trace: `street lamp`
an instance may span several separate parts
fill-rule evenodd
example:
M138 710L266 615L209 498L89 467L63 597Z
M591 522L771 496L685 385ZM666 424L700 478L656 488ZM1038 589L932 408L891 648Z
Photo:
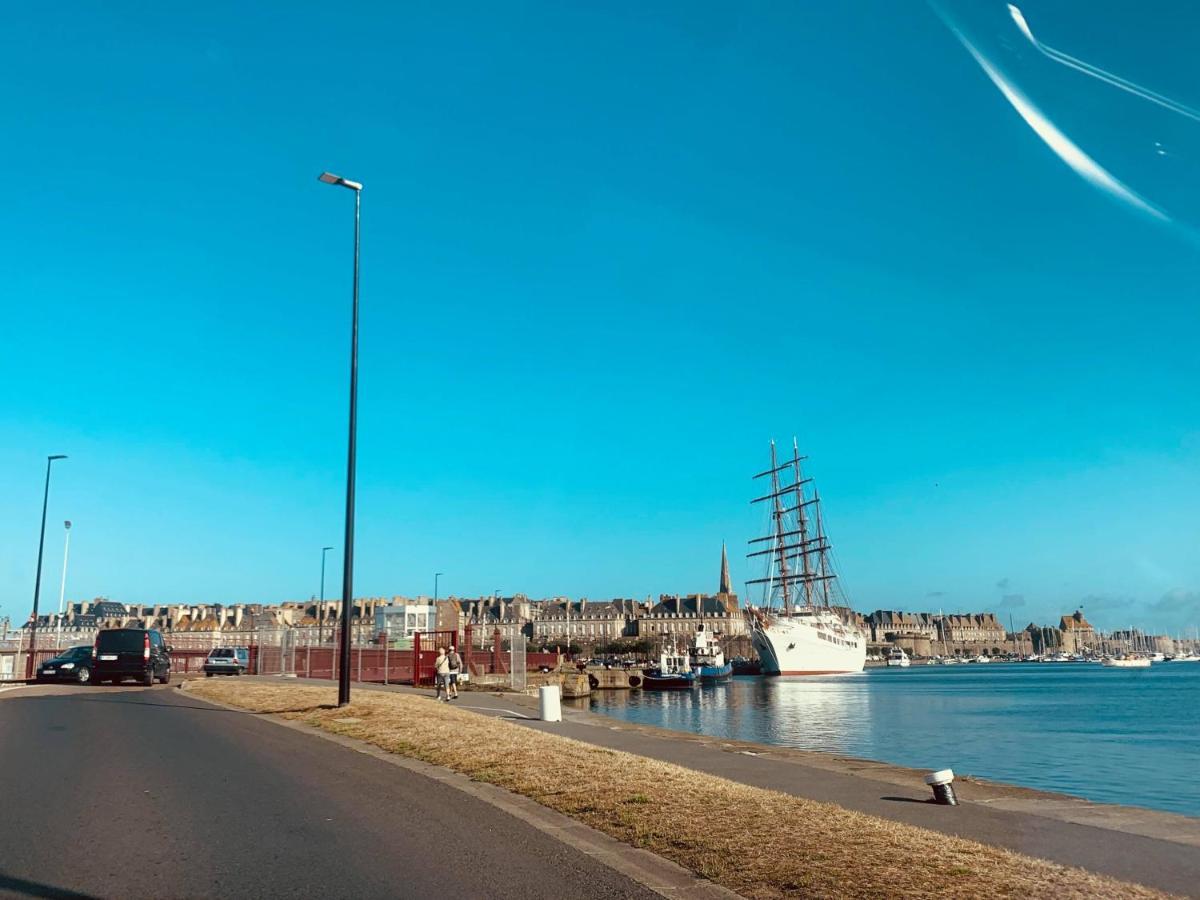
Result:
M330 546L322 547L321 568L321 577L320 604L318 610L318 644L323 643L323 628L326 617L325 600L325 579L326 557L327 552L333 548Z
M67 520L64 522L65 534L64 557L60 587L60 600L57 623L56 650L60 650L64 611L65 593L65 585L66 581L69 552L69 542L71 522Z
M29 656L26 665L26 674L28 679L33 677L36 646L36 637L40 591L40 584L43 558L45 530L51 469L53 461L67 458L67 455L49 455L47 459L47 464L37 563L32 620L30 632Z
M342 603L340 623L341 642L338 696L338 707L345 706L350 702L350 615L353 599L353 573L357 389L359 306L360 214L362 185L325 171L318 178L323 183L347 188L353 191L355 195L352 312L348 446Z
M443 573L437 572L439 573L435 573L435 583L434 602L436 606L438 599L438 581Z

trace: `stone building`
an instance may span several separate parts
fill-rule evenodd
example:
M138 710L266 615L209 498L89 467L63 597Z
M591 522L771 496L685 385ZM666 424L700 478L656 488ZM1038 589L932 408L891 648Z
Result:
M957 614L940 616L940 639L952 644L973 644L1003 646L1007 639L1007 632L994 613L982 613L978 614Z
M1094 650L1097 646L1097 636L1094 628L1084 617L1081 610L1077 610L1072 616L1063 616L1060 621L1059 631L1061 635L1060 645L1066 653L1080 653L1086 650Z
M865 617L869 639L876 643L890 642L901 636L919 636L931 641L940 639L938 617L929 613L906 613L898 611L877 610Z
M569 640L574 643L596 643L637 636L637 623L645 605L636 600L621 598L604 601L590 601L584 598L575 602L563 597L537 604L537 612L531 624L532 636L537 643L563 641Z

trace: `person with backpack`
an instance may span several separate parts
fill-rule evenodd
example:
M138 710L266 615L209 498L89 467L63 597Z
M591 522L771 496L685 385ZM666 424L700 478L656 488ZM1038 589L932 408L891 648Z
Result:
M448 687L448 699L458 699L458 680L462 667L462 660L455 647L451 646L447 655L447 659L449 668Z

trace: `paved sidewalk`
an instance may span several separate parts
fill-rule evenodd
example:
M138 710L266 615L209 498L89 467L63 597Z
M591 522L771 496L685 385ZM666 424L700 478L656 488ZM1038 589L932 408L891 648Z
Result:
M926 802L930 794L918 771L870 761L715 738L637 725L565 706L563 723L540 722L536 697L465 690L455 705L482 714L506 718L521 725L604 747L671 762L742 783L775 790L930 829L1189 896L1200 896L1200 820L1155 811L1093 803L1076 798L992 783L958 780L955 784L961 805L949 808ZM388 690L432 697L432 690L416 690L408 686L354 685L352 690ZM290 683L329 686L328 680L287 679ZM278 683L281 679L265 677L264 681Z

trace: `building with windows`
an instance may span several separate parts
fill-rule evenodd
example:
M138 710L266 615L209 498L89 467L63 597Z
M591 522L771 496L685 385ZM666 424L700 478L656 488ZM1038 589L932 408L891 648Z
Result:
M1070 653L1079 653L1087 649L1095 649L1097 645L1097 636L1094 628L1084 617L1081 610L1077 610L1073 615L1061 617L1059 629L1061 636L1061 646L1064 651Z

